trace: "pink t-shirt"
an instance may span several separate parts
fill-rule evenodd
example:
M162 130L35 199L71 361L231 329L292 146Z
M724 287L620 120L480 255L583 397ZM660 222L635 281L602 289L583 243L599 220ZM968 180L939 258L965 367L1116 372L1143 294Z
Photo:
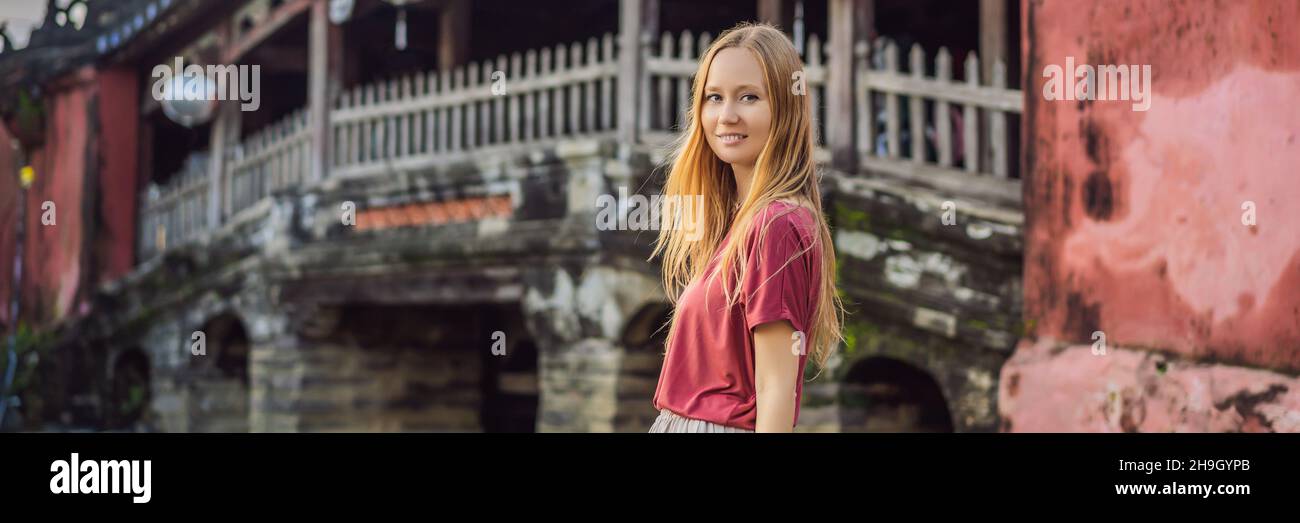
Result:
M723 275L711 280L707 277L717 270L718 254L708 267L703 281L710 283L707 288L698 280L689 284L680 297L677 307L676 331L667 343L668 349L653 401L655 409L667 409L682 416L752 430L756 427L755 353L751 331L759 325L784 319L790 321L796 331L807 333L820 290L812 283L820 280L821 247L816 244L817 222L810 209L783 202L774 202L757 214L753 231L746 240L747 268L739 300L729 309L723 290ZM797 426L807 349L799 355L794 422ZM765 225L767 233L760 243L760 226Z

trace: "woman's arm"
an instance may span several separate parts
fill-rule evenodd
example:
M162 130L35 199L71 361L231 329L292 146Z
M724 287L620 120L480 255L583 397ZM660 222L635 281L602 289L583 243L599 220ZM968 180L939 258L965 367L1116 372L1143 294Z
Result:
M796 385L800 347L802 343L802 336L796 336L794 328L788 320L782 320L758 325L752 330L755 350L755 366L757 411L756 432L792 432L794 421Z

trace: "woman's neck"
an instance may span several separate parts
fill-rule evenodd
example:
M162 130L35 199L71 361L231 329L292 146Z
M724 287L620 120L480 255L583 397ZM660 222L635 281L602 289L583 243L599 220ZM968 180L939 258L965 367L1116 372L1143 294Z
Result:
M735 183L737 191L736 196L736 201L738 204L744 201L749 192L753 174L754 165L748 165L730 164L735 179Z

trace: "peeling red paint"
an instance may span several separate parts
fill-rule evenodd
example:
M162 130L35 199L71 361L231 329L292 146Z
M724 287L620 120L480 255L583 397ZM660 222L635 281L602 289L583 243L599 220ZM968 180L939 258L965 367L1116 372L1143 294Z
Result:
M1078 345L1056 350L1050 342L1023 343L1004 368L998 401L1005 432L1300 432L1300 379L1267 370L1173 360L1154 352L1111 348L1104 356L1093 355L1091 345Z
M19 162L19 151L11 146L15 139L4 126L0 124L0 321L6 326L14 324L9 306L11 296L14 270L13 263L16 250L19 188L16 182L17 174L14 170Z
M1300 182L1300 103L1300 40L1293 29L1300 5L1293 2L1175 3L1135 0L1099 3L1081 9L1074 2L1024 2L1026 83L1025 207L1026 211L1025 318L1034 327L1003 371L1001 412L1005 423L1016 430L1299 430L1300 382L1288 375L1300 370ZM1151 65L1152 102L1149 111L1133 111L1131 101L1047 101L1042 94L1044 66L1063 63L1070 56L1090 65ZM1176 388L1214 388L1210 396L1229 405L1246 405L1223 398L1239 393L1255 408L1275 409L1275 415L1188 413ZM1184 373L1150 382L1136 368L1159 353L1204 367ZM1108 386L1118 395L1109 403L1118 415L1102 423L1094 399ZM1109 350L1106 356L1092 356L1093 331L1102 331ZM1255 226L1243 224L1244 202L1254 204ZM1264 398L1263 382L1275 383L1287 391ZM1053 353L1058 345L1078 345Z
M83 253L83 201L85 185L86 152L89 142L87 123L87 109L93 88L79 83L49 96L45 146L33 155L36 178L28 192L26 224L27 242L25 261L23 318L38 321L52 321L65 317L73 310L82 275L81 257ZM47 200L55 205L55 225L42 225L42 205Z
M1097 4L1080 17L1072 3L1035 1L1028 13L1038 28L1031 36L1027 104L1034 106L1027 123L1035 149L1027 165L1031 180L1027 180L1026 316L1036 320L1036 336L1079 342L1090 341L1093 330L1103 330L1112 344L1142 346L1252 365L1300 371L1300 236L1293 227L1300 222L1300 185L1293 167L1300 162L1300 62L1300 43L1283 21L1300 19L1300 6L1280 3L1170 4L1137 1ZM1063 63L1066 56L1076 56L1084 64L1151 64L1153 97L1151 110L1136 113L1127 101L1051 102L1042 98L1042 66ZM1254 203L1257 226L1242 225L1243 202Z

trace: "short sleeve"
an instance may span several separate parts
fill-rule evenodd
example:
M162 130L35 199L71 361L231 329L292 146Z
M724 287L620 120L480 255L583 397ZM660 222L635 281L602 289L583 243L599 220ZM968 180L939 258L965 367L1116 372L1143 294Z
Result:
M746 269L741 289L747 330L759 325L784 319L789 321L797 331L806 332L812 293L812 265L810 261L814 255L802 231L799 209L762 212L747 243ZM759 224L766 224L766 234L760 230Z

